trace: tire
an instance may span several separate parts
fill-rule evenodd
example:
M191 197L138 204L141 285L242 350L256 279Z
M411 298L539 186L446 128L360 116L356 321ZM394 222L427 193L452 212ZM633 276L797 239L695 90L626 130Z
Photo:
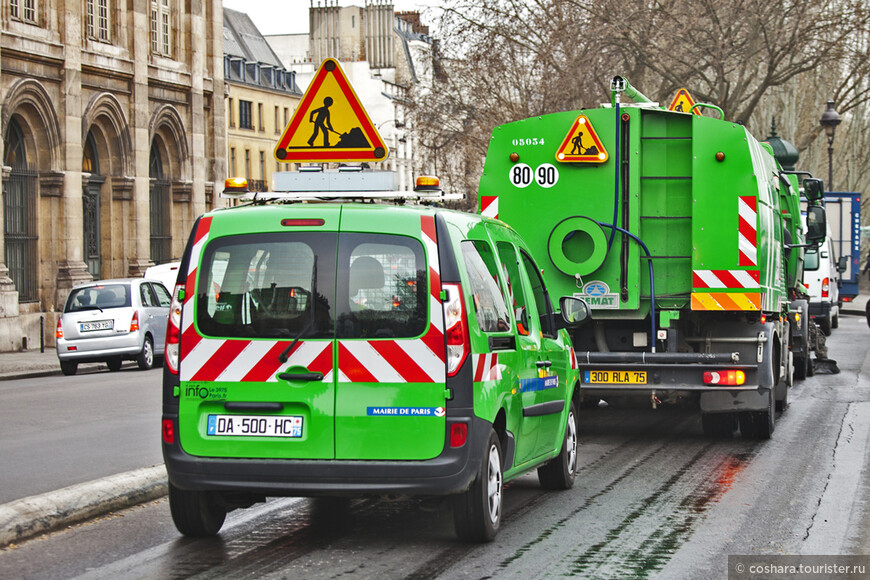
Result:
M153 342L150 336L146 335L144 340L143 347L136 359L139 370L148 370L154 367L154 355Z
M495 431L491 430L478 474L467 492L453 496L454 527L459 538L471 542L487 542L495 538L501 523L503 498L503 469L501 444Z
M836 330L839 326L839 314L835 315L831 318L831 328Z
M227 513L226 508L218 504L213 494L204 492L182 490L169 483L169 502L172 519L179 532L186 536L197 537L206 537L216 535L222 527Z
M561 490L570 489L574 483L577 465L578 430L576 420L577 416L574 403L571 401L565 432L560 452L557 456L537 470L540 484L544 489Z
M701 415L702 427L705 436L715 438L730 438L737 427L737 415L733 413L705 413Z
M63 375L67 376L71 376L75 375L77 371L78 363L74 362L70 362L60 361L60 365Z
M794 356L794 380L805 380L809 373L810 361L809 356Z
M122 359L118 358L107 359L106 363L109 370L113 372L116 372L120 370L122 365Z
M763 411L745 411L739 414L739 419L740 429L744 437L757 439L766 440L771 438L775 428L775 417L774 408L773 391L770 389L768 399L768 408Z
M791 387L786 387L785 389L783 398L775 401L775 410L779 412L783 412L788 405L788 394Z
M829 313L828 317L817 319L818 326L821 329L825 336L830 336L832 332L832 318Z

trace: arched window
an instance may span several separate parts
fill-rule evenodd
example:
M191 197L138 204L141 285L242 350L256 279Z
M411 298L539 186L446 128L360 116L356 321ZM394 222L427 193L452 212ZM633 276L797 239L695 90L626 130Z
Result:
M37 223L36 219L37 173L28 167L23 132L15 118L11 118L8 125L4 148L4 164L13 168L5 185L4 206L4 226L5 260L10 276L19 294L19 302L30 302L38 300L37 287Z
M171 232L169 220L169 199L170 185L168 180L164 178L163 166L159 150L155 142L151 147L149 175L151 179L150 198L150 258L156 265L172 260L171 249Z

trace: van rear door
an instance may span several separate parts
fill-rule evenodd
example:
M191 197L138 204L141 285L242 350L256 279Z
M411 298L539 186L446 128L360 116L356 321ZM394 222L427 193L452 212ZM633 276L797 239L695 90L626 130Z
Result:
M191 257L182 318L180 364L179 436L183 449L190 454L209 457L327 459L334 458L335 375L333 368L335 263L339 208L316 207L317 220L298 220L299 208L252 207L239 209L201 221Z
M337 366L335 434L336 459L422 460L439 456L445 443L445 369L443 317L434 216L394 207L344 207L338 245L336 304Z

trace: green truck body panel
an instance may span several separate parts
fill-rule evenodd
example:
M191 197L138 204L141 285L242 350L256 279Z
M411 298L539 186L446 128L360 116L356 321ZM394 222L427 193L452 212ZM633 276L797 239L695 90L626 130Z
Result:
M657 310L692 310L692 291L709 291L692 274L707 271L757 271L758 288L715 288L716 293L752 293L764 312L780 313L787 298L787 274L784 269L782 209L785 197L796 204L797 194L781 195L777 164L771 153L740 125L710 118L652 108L622 107L619 149L621 186L615 224L635 235L649 248L654 265ZM479 190L482 213L487 214L484 205L497 196L498 218L512 225L540 257L550 257L544 265L546 280L555 294L574 293L589 301L596 319L643 319L649 315L650 291L647 258L639 244L617 232L609 249L616 183L615 108L582 109L609 155L605 163L560 163L555 155L579 112L556 113L498 126L493 133ZM750 205L756 236L749 240L754 256L740 258L740 198ZM528 165L531 179L523 180L517 166ZM542 168L555 166L555 184ZM511 161L511 153L518 154L518 162Z

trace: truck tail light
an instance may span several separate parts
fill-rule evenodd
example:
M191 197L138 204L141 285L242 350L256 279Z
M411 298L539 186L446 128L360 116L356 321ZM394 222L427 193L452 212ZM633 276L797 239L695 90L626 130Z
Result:
M171 301L167 327L165 355L165 362L170 372L178 375L180 344L180 329L182 305L185 287L184 284L176 284Z
M705 371L703 377L704 384L719 385L736 386L743 385L746 379L744 370L721 370L719 371Z
M58 320L56 330L56 338L60 339L64 337L63 329L61 320L59 318Z
M445 330L447 349L447 366L448 376L454 376L462 365L470 350L470 342L467 325L467 319L460 284L442 284L442 288L448 295L444 302Z
M138 311L135 311L132 318L130 325L130 332L134 332L139 330L139 320Z
M830 282L828 277L824 277L822 281L822 285L821 298L825 298L829 297Z

